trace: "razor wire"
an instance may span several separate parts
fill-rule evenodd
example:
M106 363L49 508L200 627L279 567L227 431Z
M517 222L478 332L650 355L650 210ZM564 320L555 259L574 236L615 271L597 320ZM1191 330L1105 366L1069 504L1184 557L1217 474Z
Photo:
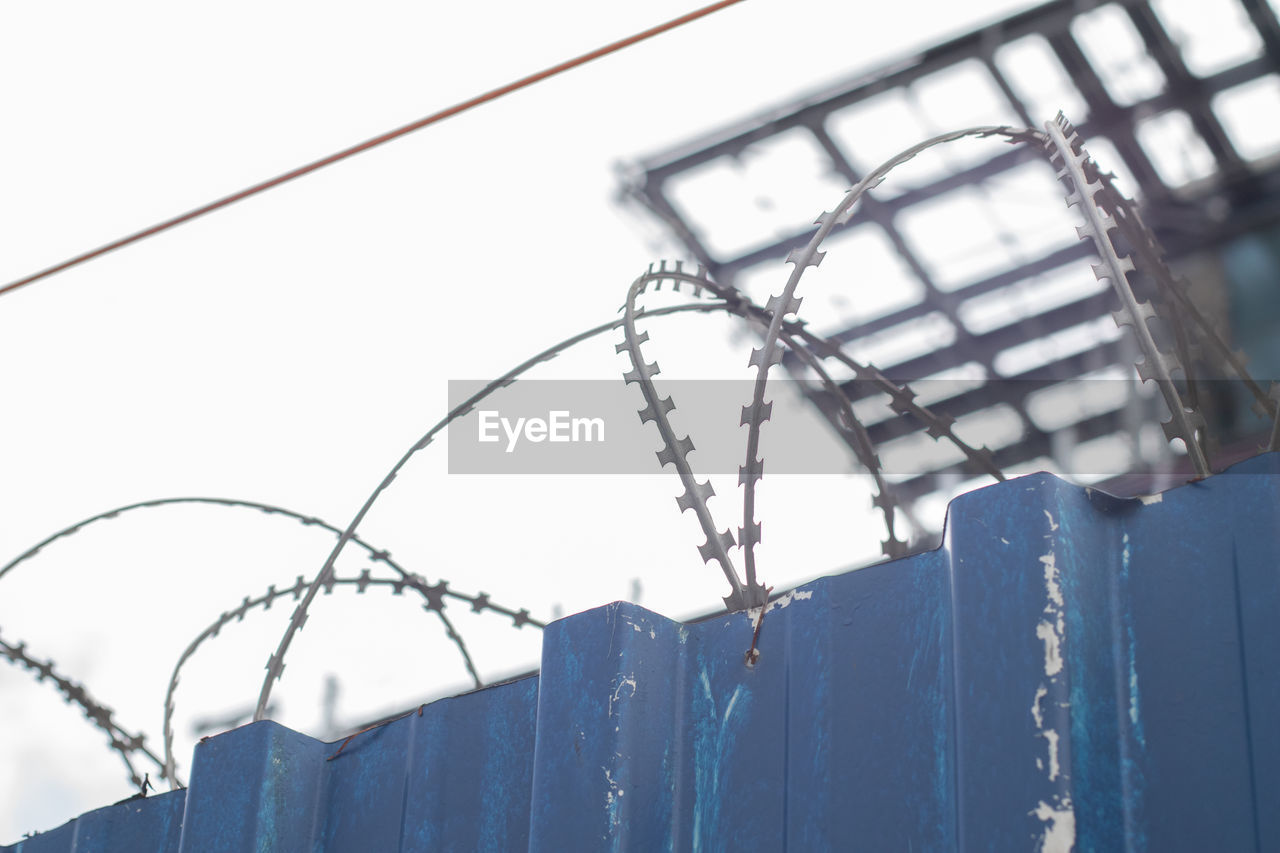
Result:
M268 659L263 683L255 710L254 720L264 718L272 686L280 677L283 667L283 659L297 631L305 624L308 610L318 590L332 573L337 558L375 502L397 477L400 471L415 454L432 443L435 437L457 419L472 411L476 403L500 388L508 386L534 366L547 361L574 345L624 325L625 318L598 325L560 341L530 357L491 382L456 406L407 450L373 490L339 539L302 599L298 604L275 651ZM686 312L708 313L725 310L741 314L745 298L733 291L732 299L683 304L635 312L635 318L648 318ZM839 351L838 344L830 343L829 348ZM767 317L767 309L759 309Z
M176 770L176 761L173 751L173 734L172 722L175 710L174 698L180 679L181 669L204 642L217 636L226 625L243 620L248 613L257 609L266 611L279 599L292 595L296 602L308 587L305 576L298 575L294 583L284 588L271 585L264 594L253 598L245 597L239 606L223 612L192 640L183 651L175 664L165 696L163 727L164 751L163 771L172 786L178 787L182 785ZM401 595L407 586L421 592L429 601L422 606L442 620L447 634L462 654L465 666L477 689L483 685L461 636L443 611L443 597L449 593L444 589L426 586L417 576L394 578L377 578L367 568L356 577L330 577L324 588L327 595L336 587L354 587L359 595L371 587L390 588L393 595ZM474 597L455 596L471 601L474 613L493 608L483 593ZM541 629L545 624L528 618L523 624L530 624Z
M1104 189L1095 195L1095 200L1103 210L1114 218L1118 232L1138 256L1139 269L1152 277L1157 285L1155 294L1162 298L1161 304L1176 312L1175 317L1189 316L1200 339L1197 343L1208 343L1208 348L1201 346L1199 355L1224 372L1230 371L1239 377L1254 399L1257 411L1263 416L1274 417L1280 414L1276 399L1263 390L1246 368L1247 356L1241 351L1232 349L1214 326L1189 297L1186 280L1174 276L1164 258L1163 248L1140 214L1135 203L1124 196L1114 184L1113 175L1102 170L1091 158L1083 164L1088 178L1102 183Z
M797 315L802 300L794 295L805 268L819 265L826 253L818 248L835 226L846 224L852 216L857 201L869 190L879 185L890 171L931 147L963 138L1001 136L1012 142L1039 140L1042 136L1031 129L1016 129L1005 126L984 126L955 131L937 136L904 150L878 166L848 191L834 210L822 213L816 221L818 228L807 244L790 252L785 262L794 265L781 294L769 298L765 309L771 316L763 344L752 351L747 366L756 368L756 379L751 403L743 409L742 424L748 426L745 463L739 470L739 483L744 486L743 509L743 524L739 531L739 543L744 553L747 593L750 606L762 606L766 597L764 587L756 580L755 547L760 542L761 524L755 520L756 483L763 477L763 459L758 456L762 423L771 416L772 402L766 403L764 396L770 368L781 361L782 352L777 348L781 328L786 315Z
M114 721L114 710L91 697L84 685L60 675L52 660L36 658L29 653L25 642L11 643L0 637L0 654L12 663L27 668L39 682L50 680L67 702L78 704L88 721L108 735L110 748L119 755L127 770L131 784L139 788L143 785L145 776L139 774L134 764L134 756L139 755L152 763L164 778L171 778L166 775L166 764L145 746L145 735L131 733Z
M695 448L690 437L677 438L668 417L675 405L671 397L659 398L652 377L660 373L657 362L646 363L640 349L642 343L649 339L648 331L638 335L635 325L637 311L636 300L649 284L661 280L642 275L629 288L624 309L624 340L614 348L617 353L628 353L633 368L624 374L625 383L638 383L646 404L638 413L642 422L654 421L662 440L662 448L656 452L660 469L669 464L674 466L685 492L676 498L682 514L692 508L707 538L699 550L704 563L716 560L730 584L732 593L723 600L730 611L743 610L747 605L746 593L728 555L728 550L735 544L730 530L718 531L707 503L715 493L709 479L699 483L693 474L687 456Z
M592 328L565 339L537 353L493 381L454 408L406 451L370 494L347 528L342 531L336 544L295 610L275 652L269 658L254 715L255 722L264 717L273 683L281 677L284 658L295 634L305 623L309 607L323 583L331 576L337 558L379 496L387 489L407 462L418 452L428 446L438 434L457 418L471 411L476 403L497 389L512 384L518 376L540 363L550 360L569 347L618 327L624 321L616 320ZM721 307L715 303L690 303L647 312L645 316L659 316L686 311L709 312Z
M339 536L343 531L321 518L304 514L281 506L246 500L216 497L170 497L132 503L102 512L77 522L50 535L0 568L0 581L13 569L37 555L47 546L98 522L112 520L137 510L184 504L209 505L257 510L267 515L276 515L296 520L304 526L313 526ZM448 588L447 582L441 581L438 585L442 596L465 602L478 611L491 611L512 619L514 627L530 624L538 628L545 628L545 623L531 618L528 609L514 610L493 602L487 594L483 593L473 596ZM388 550L379 549L353 534L351 541L366 552L371 562L384 564L399 575L405 583L417 590L436 589L424 585L421 576L409 571L392 558Z
M952 431L954 418L937 414L915 402L915 393L908 385L895 383L873 366L861 364L842 350L838 342L815 335L804 327L803 321L784 321L778 338L815 374L836 403L841 416L835 422L838 429L849 432L855 456L871 473L877 488L872 503L882 511L888 536L881 544L883 553L893 558L906 552L907 543L897 539L894 522L895 510L907 515L906 508L885 479L877 453L867 431L853 411L851 401L821 365L821 358L834 358L851 369L857 379L868 381L889 397L888 405L896 414L912 416L923 424L928 435L936 440L947 439L979 468L999 481L1005 479L988 448L972 448ZM752 302L738 290L716 283L701 266L695 274L687 273L679 260L671 270L663 260L655 271L652 265L631 286L635 294L644 292L650 283L657 292L664 282L670 282L672 291L678 293L681 283L690 284L696 297L705 290L725 300L723 310L741 317L758 328L766 327L772 316L769 310ZM640 415L642 422L656 418L664 421L674 406L670 398L660 399L652 390ZM632 356L632 371L624 376L627 380L645 382L635 374L638 353ZM675 442L674 432L667 423L663 446L671 447ZM726 600L727 607L742 583L734 584L735 575L726 574L735 590ZM686 493L676 499L683 513L690 493L686 485ZM629 339L614 348L619 352L632 349ZM638 343L648 342L647 332L636 335ZM654 363L646 372L650 378L658 373ZM710 544L712 527L704 528ZM705 560L707 544L698 549Z
M818 249L834 228L848 223L859 200L896 168L930 147L967 137L1002 137L1010 143L1036 142L1048 157L1066 189L1068 207L1078 207L1085 223L1076 229L1080 239L1091 239L1100 259L1093 273L1110 282L1122 305L1113 315L1118 326L1130 326L1145 358L1134 366L1143 381L1154 379L1172 417L1161 425L1168 439L1181 439L1199 478L1209 474L1209 437L1200 409L1194 365L1198 361L1236 373L1249 390L1260 413L1273 418L1268 449L1280 451L1280 383L1265 393L1244 367L1244 354L1232 350L1196 306L1164 261L1162 249L1135 206L1092 161L1071 124L1060 114L1041 131L990 126L963 129L934 137L891 157L851 188L836 207L818 217L813 237L785 259L793 267L782 290L760 307L733 288L715 283L701 266L696 273L653 265L630 285L620 319L578 333L530 357L457 406L409 448L372 492L346 529L282 507L252 501L207 497L165 498L129 504L90 517L54 533L0 567L0 579L51 544L90 525L137 510L177 504L199 504L251 509L324 529L338 538L319 573L309 583L302 574L287 588L273 587L223 613L188 644L174 666L165 698L163 762L144 745L144 736L131 734L114 722L113 711L90 697L84 687L58 674L53 664L30 656L24 643L11 644L0 637L0 654L31 671L40 682L49 678L68 701L77 703L91 722L108 734L134 785L143 785L133 762L139 755L155 764L161 777L180 787L173 751L174 700L182 668L201 646L228 625L289 595L297 603L284 634L269 662L253 719L263 719L273 683L282 677L285 655L319 591L330 594L335 587L388 588L397 596L410 587L426 600L423 608L439 617L476 687L483 685L465 643L444 610L446 598L466 602L474 612L492 611L510 618L515 626L545 627L525 609L513 610L492 602L487 594L470 595L451 589L445 580L431 585L355 534L364 517L410 459L456 419L468 414L481 399L513 382L531 368L592 337L621 328L625 337L614 350L631 358L624 382L638 385L646 406L638 412L642 422L653 421L662 439L658 467L673 465L685 491L675 499L682 513L693 508L707 540L698 550L704 562L717 561L732 589L723 601L730 610L761 609L754 628L758 637L770 590L757 578L755 548L760 543L761 525L755 518L755 494L765 467L759 441L763 424L772 417L772 402L764 400L770 368L781 361L784 346L816 377L838 411L832 422L876 483L873 503L883 514L888 535L881 548L890 558L905 553L908 544L896 536L895 513L908 511L885 479L876 448L844 390L823 365L823 359L835 359L888 397L891 411L918 419L932 439L951 441L973 464L998 480L1005 479L988 447L972 447L955 435L954 419L917 403L914 390L846 354L837 342L811 333L799 318L798 285L807 268L819 265L826 253ZM756 371L751 401L742 408L740 426L747 426L746 459L737 476L744 489L742 527L718 532L707 503L715 493L709 480L699 483L687 458L694 448L691 436L678 437L668 417L675 407L671 397L661 397L653 381L659 365L645 361L641 350L650 332L637 330L637 321L684 312L727 312L755 327L763 339L747 362ZM399 578L374 578L368 568L355 577L337 577L334 564L351 541L364 550L371 562L389 566ZM709 293L715 299L654 309L638 305L640 297L668 282L675 293L687 283L697 298ZM1145 273L1155 285L1152 295L1163 312L1138 298L1128 274ZM1162 350L1147 324L1158 315L1170 325L1175 353ZM743 548L746 573L740 580L729 554L733 547ZM1187 393L1185 401L1171 375L1181 370Z
M891 558L905 553L906 543L897 538L895 527L895 510L906 514L904 506L884 477L882 467L870 437L863 425L853 412L851 402L840 387L830 376L807 346L796 339L795 333L801 324L787 325L781 334L783 341L818 377L824 388L836 402L843 417L836 422L837 429L850 434L850 445L857 459L871 474L876 490L872 503L882 511L887 531L887 539L882 543L882 551ZM768 311L752 302L739 291L731 287L719 284L709 277L705 268L701 266L692 274L685 271L682 262L677 260L673 269L668 269L666 261L660 261L656 271L652 265L631 285L636 294L644 292L652 282L654 291L660 290L664 282L670 282L672 292L679 292L681 284L691 285L695 298L705 290L725 300L724 310L739 316L758 329L767 328L770 315ZM668 397L653 408L654 415L665 422L666 415L675 407ZM651 402L640 414L642 422L650 419ZM682 512L686 510L686 495L676 499ZM840 345L814 337L838 351ZM637 337L640 342L647 341L647 332ZM629 343L616 347L618 352L630 347ZM704 527L710 544L711 533ZM672 432L668 423L665 431Z
M509 385L534 366L549 360L570 347L601 334L625 325L626 317L596 326L560 341L530 357L488 384L455 407L406 451L370 494L338 541L296 608L275 651L269 656L254 715L255 721L264 718L272 686L281 676L284 658L295 634L306 622L308 610L318 590L332 573L337 558L375 502L397 477L400 471L415 454L426 447L455 420L471 412L477 403L498 389ZM948 438L972 458L984 463L1000 480L1003 476L991 461L989 450L975 451L951 432L949 422L914 403L915 394L904 386L897 385L871 369L893 396L891 404L895 411L911 412L924 419L932 436ZM741 315L749 301L734 290L728 299L702 303L691 303L635 312L634 318L663 316L683 312L710 312L724 310ZM1003 128L979 128L947 135L932 142L969 135L1005 132ZM838 343L825 342L827 350L846 363L868 370L840 352ZM771 319L774 315L767 305L763 310L756 306L762 317ZM750 592L742 599L750 606ZM806 339L821 340L804 332ZM797 324L793 327L799 332L803 328Z
M1132 259L1118 251L1108 234L1117 227L1116 220L1099 206L1094 197L1103 189L1102 181L1087 175L1083 165L1089 157L1072 125L1059 113L1056 119L1045 123L1047 136L1043 145L1067 190L1067 206L1079 208L1085 223L1076 230L1081 240L1091 239L1101 260L1093 269L1096 278L1109 280L1121 303L1121 309L1113 314L1117 326L1129 326L1145 357L1134 366L1143 381L1154 380L1172 417L1161 424L1168 439L1181 438L1198 477L1208 476L1210 472L1199 438L1205 427L1201 414L1185 406L1170 376L1173 370L1184 369L1174 354L1160 350L1147 323L1157 316L1151 303L1139 301L1128 281L1126 274L1136 269Z
M1138 213L1119 192L1108 176L1104 176L1091 158L1083 164L1086 178L1102 182L1102 189L1095 195L1095 203L1116 221L1116 234L1136 257L1135 279L1130 283L1136 288L1146 278L1155 284L1145 292L1157 308L1157 314L1172 331L1174 350L1182 367L1186 407L1203 414L1205 402L1201 393L1201 383L1196 371L1198 364L1208 362L1217 352L1191 340L1194 333L1191 324L1197 311L1189 302L1179 302L1172 294L1178 286L1163 259L1163 252L1154 234L1148 229ZM1211 466L1216 443L1207 430L1201 430L1197 435L1207 465ZM1229 353L1228 362L1238 359L1238 364L1243 371L1243 353ZM1248 385L1253 382L1246 372L1241 374ZM1212 330L1205 330L1215 336Z
M332 579L333 583L357 585L361 594L369 584L392 585L397 595L407 586L421 594L426 601L424 608L439 618L449 640L453 643L476 687L482 686L482 681L463 639L443 610L445 597L468 603L473 612L494 612L512 619L513 627L532 626L541 630L546 624L532 617L527 609L513 610L493 601L487 593L471 595L452 589L444 579L431 586L419 575L405 569L388 553L353 535L352 541L366 552L371 562L384 564L399 575L399 579L379 579L370 577L367 569L359 578ZM21 564L30 560L50 545L89 526L140 510L175 505L207 505L256 510L268 515L290 518L305 526L318 528L339 536L343 531L319 517L307 515L276 505L253 501L215 497L175 497L149 500L116 507L81 520L52 534L0 567L0 580ZM255 599L246 598L240 607L226 613L185 650L174 671L166 697L164 726L165 759L158 763L163 778L175 785L181 784L174 774L171 721L173 692L176 688L179 668L203 641L218 634L222 625L232 617L243 619L244 612L251 607L260 605L267 609L276 598L293 593L296 600L306 582L300 575L297 584L290 588L277 591L273 585L265 595Z
M290 588L269 592L225 613L187 648L174 670L166 700L166 778L173 778L170 719L179 669L201 643L250 609L291 594L297 604L282 638L269 660L253 719L263 718L273 683L281 678L285 655L320 589L331 592L335 584L390 584L398 595L408 585L428 599L425 608L437 614L478 686L480 681L463 641L443 613L444 596L468 602L476 612L487 609L511 617L515 625L543 626L525 610L514 611L492 603L484 592L473 597L450 589L444 580L431 587L354 534L366 515L411 457L487 395L510 384L530 368L591 337L622 327L625 339L614 348L631 356L625 382L639 385L646 406L640 412L642 422L653 420L663 440L658 463L675 467L685 491L676 500L682 512L693 508L708 539L699 549L704 561L717 560L732 588L724 603L732 610L764 606L768 594L756 576L755 549L762 527L755 519L755 487L763 475L760 439L762 424L772 416L772 404L764 399L770 368L781 361L782 347L790 349L817 378L839 411L833 422L845 434L856 457L871 473L878 489L873 501L884 513L888 537L881 547L890 557L905 552L906 544L895 536L894 510L904 509L885 480L875 447L842 388L821 365L822 359L835 358L888 396L892 411L917 418L934 440L948 439L973 463L998 480L1005 479L988 447L971 447L953 432L954 419L919 404L910 386L889 379L873 365L857 362L834 342L811 333L797 317L801 302L795 291L807 267L818 265L826 254L818 248L836 226L847 224L859 199L895 168L928 148L962 138L1000 136L1013 143L1034 141L1044 148L1068 189L1068 206L1079 206L1085 217L1080 239L1092 238L1103 262L1094 267L1097 277L1109 279L1124 304L1116 323L1132 327L1147 360L1136 365L1142 380L1155 378L1173 417L1164 426L1167 437L1182 439L1200 477L1209 472L1202 448L1204 429L1198 410L1184 405L1169 374L1181 368L1190 383L1188 360L1160 351L1145 324L1156 313L1150 304L1138 301L1125 277L1136 265L1113 245L1111 232L1122 234L1175 308L1183 311L1207 338L1215 355L1244 378L1265 413L1280 412L1274 394L1266 397L1244 370L1241 356L1229 350L1174 281L1160 258L1158 245L1129 202L1119 195L1091 161L1069 123L1062 116L1046 125L1046 132L991 126L969 128L933 137L890 158L852 187L833 211L823 213L808 244L791 252L786 261L794 266L781 293L760 307L734 289L715 284L702 268L695 274L653 266L630 285L622 318L571 336L524 361L454 408L406 451L379 483L345 529L272 505L221 498L170 498L132 504L91 517L50 536L0 569L0 578L52 542L94 523L132 510L178 503L201 503L250 508L320 526L338 538L318 575L308 584L302 576ZM690 437L677 437L667 416L675 403L659 396L652 380L659 373L656 362L646 364L640 349L650 336L636 329L637 320L683 312L710 312L725 311L763 329L763 344L753 350L747 366L756 369L752 400L743 409L740 424L748 427L746 461L739 469L739 485L743 486L743 524L735 541L732 531L717 532L706 501L715 494L709 481L699 484L686 457L694 449ZM353 542L399 574L401 580L335 577L333 566L348 542ZM649 309L638 306L638 296L670 279L676 292L681 282L714 295L717 300ZM728 552L735 544L744 550L746 583L738 578ZM1175 327L1176 346L1188 354L1192 345L1186 328ZM1280 414L1276 415L1271 444L1280 443Z

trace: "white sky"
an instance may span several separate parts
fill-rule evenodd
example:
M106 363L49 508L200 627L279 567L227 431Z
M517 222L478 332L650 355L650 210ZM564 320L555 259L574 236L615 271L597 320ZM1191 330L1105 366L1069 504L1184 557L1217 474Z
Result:
M343 526L398 456L446 411L446 380L492 377L552 342L613 317L633 276L672 250L645 241L643 227L613 204L615 162L645 155L1032 3L832 3L754 0L0 299L0 563L70 522L134 500L183 495L234 497L282 505ZM549 3L449 4L330 4L3 4L0 21L0 284L694 7L670 0L628 5L554 0ZM676 619L713 610L727 589L718 570L700 563L696 522L676 511L676 478L450 478L443 443L412 461L360 531L416 572L546 618L629 597L639 577L643 604ZM0 636L56 663L159 750L164 689L181 648L224 609L319 568L332 543L324 533L240 510L195 508L149 510L75 535L4 579ZM464 671L436 624L411 599L340 591L318 603L276 692L281 723L318 734L324 674L340 676L339 720L351 722L467 686ZM0 844L133 793L101 734L23 669L1 668ZM766 478L759 493L765 541L757 553L764 581L783 587L875 557L883 530L869 519L866 488L859 480ZM178 762L188 774L192 720L250 708L290 607L284 604L232 626L194 658L178 692ZM664 375L747 377L748 344L730 345L727 323L696 316L650 327ZM469 618L451 609L487 677L537 666L537 632L511 630L496 616ZM542 377L618 377L627 365L609 334L531 375ZM742 523L732 477L711 505L722 528ZM340 572L352 575L368 564L351 556Z

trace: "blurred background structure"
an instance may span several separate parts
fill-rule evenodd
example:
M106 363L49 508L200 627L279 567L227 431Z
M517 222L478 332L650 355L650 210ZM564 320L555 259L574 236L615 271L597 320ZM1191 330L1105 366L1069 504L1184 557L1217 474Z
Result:
M646 209L715 277L761 302L777 288L776 260L808 241L815 214L884 159L919 141L957 128L986 125L1040 128L1060 110L1074 123L1091 154L1141 210L1200 307L1249 358L1255 379L1280 377L1280 24L1266 0L1199 2L1132 0L1101 4L1057 0L928 49L916 57L779 105L639 162L625 171L623 198ZM1005 472L1050 470L1124 494L1155 491L1189 475L1160 432L1163 404L1134 382L1135 350L1110 317L1116 298L1091 272L1095 249L1075 235L1076 215L1059 201L1054 172L1040 152L977 141L925 152L875 189L846 229L829 241L822 292L809 291L803 313L815 331L838 338L855 357L914 387L933 411L952 417L962 438L989 446ZM913 422L886 409L870 382L847 377L843 389L868 405L858 410L902 496L928 508L916 514L937 534L942 521L939 503L984 481L955 448L933 441ZM1222 439L1216 468L1256 453L1269 427L1227 376L1201 376L1210 431ZM813 382L812 399L828 418L836 418L835 403ZM797 378L812 376L792 355L784 363Z

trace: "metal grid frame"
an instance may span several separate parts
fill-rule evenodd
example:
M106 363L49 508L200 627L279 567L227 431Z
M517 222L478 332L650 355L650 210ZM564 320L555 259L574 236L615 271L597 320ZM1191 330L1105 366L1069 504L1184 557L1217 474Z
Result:
M1148 223L1175 258L1216 249L1238 236L1280 223L1280 166L1275 158L1251 164L1236 150L1210 102L1218 94L1280 70L1280 24L1266 0L1238 0L1263 45L1259 56L1199 78L1189 70L1179 48L1148 0L1118 0L1104 4L1056 0L927 50L911 61L847 82L638 163L623 180L622 196L650 211L699 263L726 285L763 263L774 264L808 240L812 227L799 221L793 233L734 255L716 255L702 236L702 225L679 210L670 192L673 181L718 158L739 158L750 147L800 127L828 157L830 170L851 186L861 177L850 154L830 132L827 121L839 111L974 59L980 61L1011 108L1027 127L1037 127L1046 116L1033 117L994 58L1000 47L1032 34L1044 38L1088 109L1077 125L1083 139L1107 138L1134 179ZM1021 146L892 196L867 197L847 227L875 223L922 287L925 297L915 304L840 330L834 337L846 345L939 311L957 330L954 343L884 369L894 380L913 381L974 361L995 378L995 356L1020 342L1071 328L1109 313L1113 297L1103 292L979 334L970 333L956 312L963 302L1092 256L1088 242L1057 248L951 291L938 286L897 222L901 214L952 191L996 177L1037 158L1037 153ZM1055 436L1027 415L1026 399L1036 391L1106 365L1131 365L1122 340L1111 340L1048 364L1043 364L931 405L938 412L958 418L1001 404L1012 405L1024 425L1021 440L995 449L996 462L1005 470L1054 453ZM1104 6L1120 8L1164 77L1163 91L1131 103L1118 103L1071 27L1078 18ZM1184 112L1214 159L1211 177L1180 187L1168 186L1137 135L1142 120L1176 109ZM973 474L958 463L909 477L898 486L903 497L914 501ZM1077 442L1132 430L1132 414L1120 410L1085 418L1069 426ZM877 446L904 436L916 427L901 417L868 426ZM873 393L852 379L843 390L855 401ZM830 419L836 412L821 391L811 395ZM792 357L783 362L797 376L804 372Z

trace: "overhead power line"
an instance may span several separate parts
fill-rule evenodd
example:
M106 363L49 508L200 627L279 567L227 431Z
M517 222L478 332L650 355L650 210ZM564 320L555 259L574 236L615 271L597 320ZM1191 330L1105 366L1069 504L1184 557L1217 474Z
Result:
M526 87L713 13L744 0L722 0L714 3L489 91L417 120L211 202L56 264L0 287L1 295L74 267L113 251L155 235L348 158Z

